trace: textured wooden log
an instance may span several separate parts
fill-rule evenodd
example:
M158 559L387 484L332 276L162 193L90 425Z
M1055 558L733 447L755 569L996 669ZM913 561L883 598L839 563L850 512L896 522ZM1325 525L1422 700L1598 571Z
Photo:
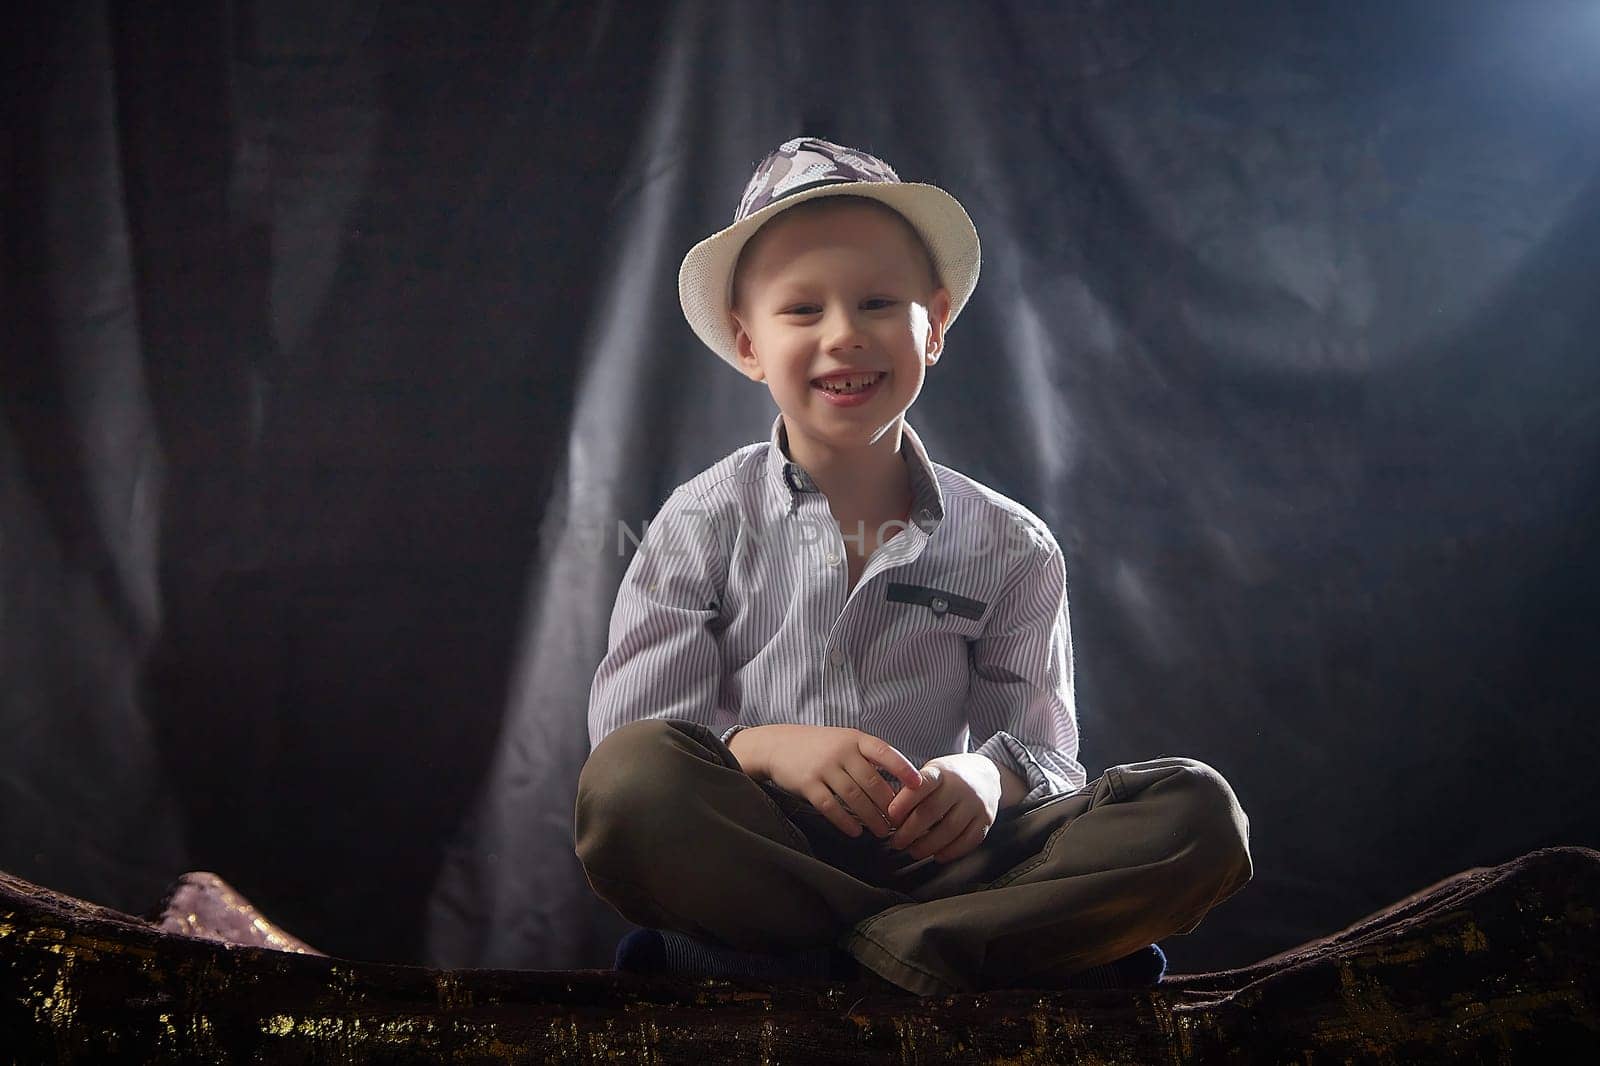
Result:
M1473 869L1439 882L1333 935L1239 970L1172 977L1147 992L1013 991L925 999L861 993L850 985L651 979L600 971L447 971L322 956L271 925L215 875L186 874L148 920L77 900L0 873L0 1059L23 1061L151 1061L178 1057L279 1062L793 1062L1015 1063L1585 1061L1600 1051L1595 982L1600 852L1566 847L1543 849L1501 866Z

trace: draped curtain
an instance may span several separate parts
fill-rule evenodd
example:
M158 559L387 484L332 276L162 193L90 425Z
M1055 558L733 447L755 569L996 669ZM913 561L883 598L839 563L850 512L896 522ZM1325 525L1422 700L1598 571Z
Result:
M440 966L603 967L625 924L590 894L572 851L572 794L588 745L583 711L631 539L673 487L771 426L771 397L699 346L676 305L676 264L694 241L727 223L754 162L780 141L806 133L865 148L962 199L984 240L982 279L909 417L935 458L1023 502L1048 522L1067 553L1085 767L1188 754L1225 773L1251 817L1256 880L1167 950L1177 972L1242 964L1329 931L1435 879L1553 843L1600 845L1591 777L1600 453L1600 18L1584 4L922 3L232 3L185 11L86 0L7 14L0 245L0 869L112 906L142 910L184 869L217 871L284 927L333 954Z

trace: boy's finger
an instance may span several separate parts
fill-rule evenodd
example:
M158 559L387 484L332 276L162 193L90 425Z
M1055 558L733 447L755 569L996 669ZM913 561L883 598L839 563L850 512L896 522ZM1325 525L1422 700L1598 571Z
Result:
M823 780L861 825L881 839L890 831L882 812L874 800L846 767L835 769Z
M887 812L893 800L895 793L889 784L870 763L863 759L846 760L845 770L858 787L866 796L873 809L868 813L880 823L872 828L880 837L886 835L890 828Z
M897 849L905 850L913 846L930 830L942 821L954 805L954 800L948 800L933 793L927 802L920 804L916 810L908 816L892 838L892 846Z
M860 754L876 765L888 771L908 788L915 789L921 785L922 777L916 766L900 752L891 745L879 738L863 733L858 745Z
M902 789L895 797L885 812L892 824L900 827L917 807L936 792L941 779L938 769L932 769L924 777L924 785L919 788Z
M975 818L958 838L934 855L934 861L943 864L952 861L965 855L976 849L986 837L987 831L982 818Z
M827 786L818 782L806 795L808 802L843 834L850 837L857 837L863 831L862 827Z
M908 815L895 831L891 839L891 847L900 850L910 849L940 818L932 803L925 803Z
M960 811L953 808L950 812L929 830L911 851L914 857L920 859L939 853L960 837L970 823L971 816L963 817Z

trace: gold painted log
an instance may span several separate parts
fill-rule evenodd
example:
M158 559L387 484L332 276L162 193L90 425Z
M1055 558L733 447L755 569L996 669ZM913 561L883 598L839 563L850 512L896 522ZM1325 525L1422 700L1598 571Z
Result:
M1445 879L1343 930L1238 970L1171 977L1145 991L1009 991L919 999L823 982L763 983L638 977L605 971L440 970L325 956L278 928L214 874L185 874L149 920L87 903L0 872L0 1062L158 1061L552 1063L614 1062L917 1063L1427 1062L1600 1061L1600 1025L1596 1008L1600 851L1559 846Z

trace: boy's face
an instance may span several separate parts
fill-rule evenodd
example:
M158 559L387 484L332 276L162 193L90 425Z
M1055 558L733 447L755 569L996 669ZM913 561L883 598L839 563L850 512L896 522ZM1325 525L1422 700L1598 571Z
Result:
M754 381L766 381L791 433L842 449L869 444L908 409L920 392L927 368L938 360L950 304L948 291L935 286L925 252L907 222L889 210L850 202L782 213L761 228L748 247L740 267L733 320L741 369ZM864 394L838 395L841 384L852 388L864 381L872 382Z

